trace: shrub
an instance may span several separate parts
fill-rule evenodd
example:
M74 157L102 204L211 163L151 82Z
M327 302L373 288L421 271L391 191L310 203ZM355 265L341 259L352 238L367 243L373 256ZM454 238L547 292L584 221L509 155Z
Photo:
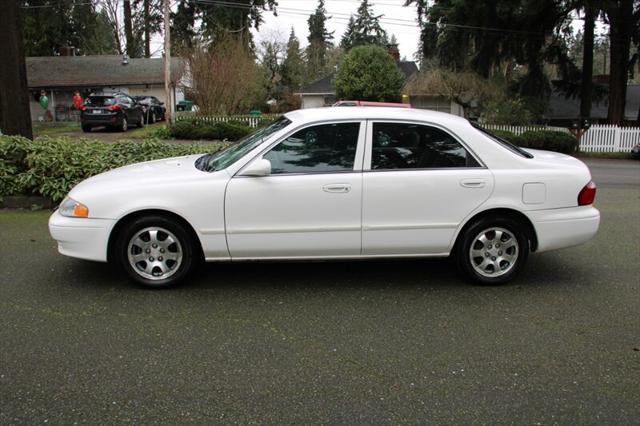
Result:
M170 139L171 139L172 135L171 136L171 131L167 126L163 126L157 128L153 131L152 136L154 138L163 140Z
M245 136L253 131L249 126L242 124L238 122L228 123L223 122L211 123L206 122L195 119L189 120L182 120L175 123L170 129L171 135L175 138L179 139L200 140L226 140L235 141Z
M518 137L520 146L558 152L566 154L572 154L576 152L578 145L577 139L572 135L568 133L557 131L527 131Z
M58 202L80 181L94 175L114 168L133 163L169 157L216 151L229 145L225 143L197 144L167 144L152 140L137 142L126 141L115 143L64 138L39 138L34 141L15 136L0 136L0 197L17 194L32 195L41 195Z

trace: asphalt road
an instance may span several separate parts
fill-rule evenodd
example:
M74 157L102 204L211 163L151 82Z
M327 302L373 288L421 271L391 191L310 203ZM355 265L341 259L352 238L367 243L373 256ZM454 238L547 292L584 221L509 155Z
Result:
M380 423L491 424L639 424L640 408L640 162L590 161L600 187L596 203L602 213L602 226L595 240L579 247L531 256L525 271L515 283L501 287L478 287L465 284L447 260L207 265L191 284L170 291L148 291L133 286L108 266L58 256L46 228L47 212L0 212L0 424L26 424L207 423L323 423L346 424Z

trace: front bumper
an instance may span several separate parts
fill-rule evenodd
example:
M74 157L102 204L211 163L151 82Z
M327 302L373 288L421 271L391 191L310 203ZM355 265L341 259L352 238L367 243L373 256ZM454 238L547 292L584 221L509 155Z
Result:
M107 262L107 251L109 235L115 223L115 220L106 219L76 218L62 216L57 209L51 216L49 220L49 231L53 239L58 242L58 250L61 254L72 257L103 262Z
M527 212L528 215L534 226L537 235L538 243L537 251L540 252L574 246L584 243L592 239L598 231L600 220L600 214L598 210L591 206L578 207Z

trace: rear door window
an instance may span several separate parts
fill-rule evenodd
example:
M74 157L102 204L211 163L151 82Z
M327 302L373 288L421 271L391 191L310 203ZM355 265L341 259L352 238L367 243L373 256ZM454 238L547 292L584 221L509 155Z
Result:
M421 169L444 168L479 167L479 163L463 145L446 132L436 127L407 123L373 123L371 170Z

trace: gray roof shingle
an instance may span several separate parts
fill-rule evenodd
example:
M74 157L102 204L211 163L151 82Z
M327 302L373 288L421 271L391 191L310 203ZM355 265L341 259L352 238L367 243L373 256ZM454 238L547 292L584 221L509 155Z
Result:
M554 90L550 97L548 105L544 113L545 119L577 119L580 114L580 97L568 98L558 90ZM627 88L625 110L625 119L630 121L637 120L640 103L640 85L628 85ZM606 98L599 102L593 101L591 111L591 119L606 120L608 113L608 103Z
M119 55L97 55L93 56L61 56L39 57L26 57L26 63L28 87L33 88L68 87L94 87L157 84L164 84L164 69L163 58L129 58L127 66L122 64L123 58ZM171 79L173 83L179 81L186 65L182 58L171 58Z

